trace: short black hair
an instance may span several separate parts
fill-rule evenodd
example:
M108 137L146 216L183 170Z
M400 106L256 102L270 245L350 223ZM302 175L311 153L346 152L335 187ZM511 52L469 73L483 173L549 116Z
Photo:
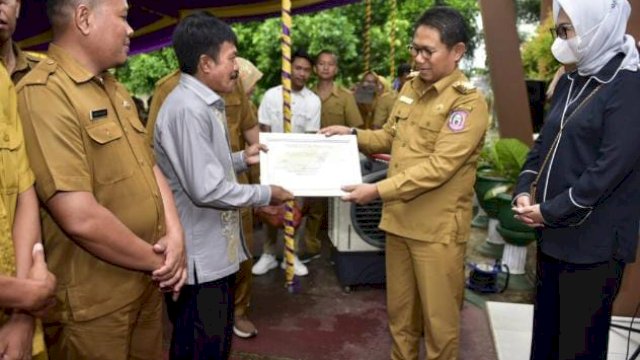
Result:
M308 60L312 67L316 64L312 58L305 49L298 49L296 50L295 50L291 58L291 62L293 63L294 62L296 58L302 58Z
M87 0L83 1L79 0L46 0L46 9L47 15L52 26L54 30L63 26L66 22L72 18L73 11L76 7L82 3L86 4L91 8L96 7L98 0Z
M199 60L202 55L207 55L217 62L219 57L219 53L223 43L228 42L234 45L237 45L237 38L230 26L207 12L200 11L187 16L181 20L174 31L172 40L174 49L179 62L180 70L186 74L193 75L197 72Z
M407 63L401 63L397 68L396 76L399 77L410 73L412 69L411 70L411 65Z
M337 65L339 61L339 58L337 54L334 51L326 49L322 49L316 56L315 59L316 63L319 59L321 55L325 55L325 54L333 56L336 62Z
M434 28L439 31L441 40L448 48L451 48L458 43L468 44L469 38L469 33L467 24L464 17L458 10L447 6L436 6L426 10L417 21L414 28L414 32L421 26L426 26Z

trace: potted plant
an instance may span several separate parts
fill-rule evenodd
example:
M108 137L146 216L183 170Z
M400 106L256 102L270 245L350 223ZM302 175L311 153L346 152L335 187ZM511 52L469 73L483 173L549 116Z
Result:
M531 285L525 277L525 270L527 246L536 239L534 230L515 219L512 209L512 190L515 184L526 159L529 149L525 144L516 139L499 139L494 146L494 173L506 181L502 184L491 188L484 195L484 201L495 201L497 205L497 212L496 216L498 223L496 230L501 236L505 242L502 258L502 263L508 265L512 276L511 288L528 289Z
M474 226L488 229L488 235L486 240L476 249L483 255L497 259L501 258L504 245L504 242L499 233L497 233L498 199L494 196L487 197L486 194L493 189L508 184L509 180L504 177L504 162L502 161L497 149L503 148L504 140L489 140L485 145L479 158L476 180L474 187L479 207L478 213L472 222L473 227Z

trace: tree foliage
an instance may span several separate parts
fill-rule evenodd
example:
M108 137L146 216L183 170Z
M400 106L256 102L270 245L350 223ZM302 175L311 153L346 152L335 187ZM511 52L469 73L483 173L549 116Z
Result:
M299 47L306 48L310 54L315 54L324 49L332 50L340 56L340 77L338 81L348 85L358 81L364 67L364 57L365 1L353 4L307 15L294 15L293 22L292 37L295 48ZM435 4L449 5L460 10L469 21L472 40L468 54L471 54L478 38L476 25L474 20L479 11L477 0L397 0L398 8L395 37L390 39L391 21L391 8L388 0L372 0L373 13L370 33L371 39L371 68L379 74L392 77L389 58L392 39L395 50L395 62L396 66L403 62L410 62L410 57L407 48L412 36L414 21L427 9ZM265 21L233 24L238 40L239 55L252 61L265 74L258 87L258 92L280 83L281 64L280 35L280 19L274 18ZM117 76L133 94L151 94L155 81L177 68L177 62L172 50L164 49L156 52L131 57L125 66L117 70Z
M539 26L534 37L524 44L522 50L522 59L526 78L548 81L552 79L560 64L553 56L550 50L553 40L550 31L553 25L553 19L549 16L544 23Z
M517 19L524 22L535 23L540 21L540 16L541 0L516 0L516 5Z
M151 94L155 86L155 82L166 75L179 67L173 48L169 47L147 54L142 54L130 57L125 65L116 69L116 75L121 82L125 85L132 94L141 95Z

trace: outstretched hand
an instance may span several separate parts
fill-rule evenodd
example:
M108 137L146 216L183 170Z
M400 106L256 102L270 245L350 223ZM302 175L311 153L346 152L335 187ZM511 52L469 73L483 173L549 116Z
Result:
M332 125L334 126L329 126L321 129L317 132L326 136L341 135L347 135L351 134L351 128L345 126L337 125Z
M348 193L340 198L344 201L354 202L358 204L363 205L369 203L374 200L380 197L376 184L360 184L356 185L348 185L341 188L344 191Z
M245 162L248 166L260 163L259 162L259 155L261 151L268 152L268 147L263 144L257 143L252 145L251 145L244 150L244 154Z

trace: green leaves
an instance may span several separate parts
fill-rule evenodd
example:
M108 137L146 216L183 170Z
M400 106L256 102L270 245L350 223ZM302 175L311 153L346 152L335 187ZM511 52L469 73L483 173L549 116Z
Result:
M522 50L522 59L526 78L531 79L550 81L553 77L560 64L553 56L550 50L553 40L549 30L553 25L553 21L552 16L548 16L545 22L539 26L534 37L524 44Z
M508 138L500 139L494 142L490 142L485 145L480 156L479 167L492 169L491 174L506 179L509 183L515 183L524 164L529 151L529 147L518 139Z
M142 54L135 56L129 58L126 64L116 70L116 75L118 78L132 94L136 95L147 94L151 94L155 86L156 81L175 70L179 67L175 54L172 48L165 48L158 51L146 54Z
M515 183L520 172L526 160L527 155L529 151L529 147L519 140L517 139L508 138L498 140L495 144L496 163L499 167L503 177L509 180L510 182Z
M364 1L315 13L302 15L293 15L292 39L294 48L305 47L312 56L325 49L332 50L340 56L338 82L348 87L359 81L364 68L364 50L365 8ZM371 28L371 69L392 79L396 72L390 73L390 52L392 39L395 47L395 65L412 61L406 46L412 40L414 22L425 10L434 5L435 0L398 0L398 11L396 24L395 39L390 38L391 29L390 2L386 0L372 0L373 10ZM253 62L265 75L256 88L255 96L259 98L265 90L281 83L281 55L280 40L281 27L279 18L272 18L265 21L231 24L238 38L239 55ZM118 77L133 94L142 95L150 94L156 81L178 67L173 51L168 48L156 52L131 57L125 66L115 71ZM467 54L472 54L477 37L477 30L474 20L479 11L477 0L446 0L445 3L460 10L469 21L473 41Z

